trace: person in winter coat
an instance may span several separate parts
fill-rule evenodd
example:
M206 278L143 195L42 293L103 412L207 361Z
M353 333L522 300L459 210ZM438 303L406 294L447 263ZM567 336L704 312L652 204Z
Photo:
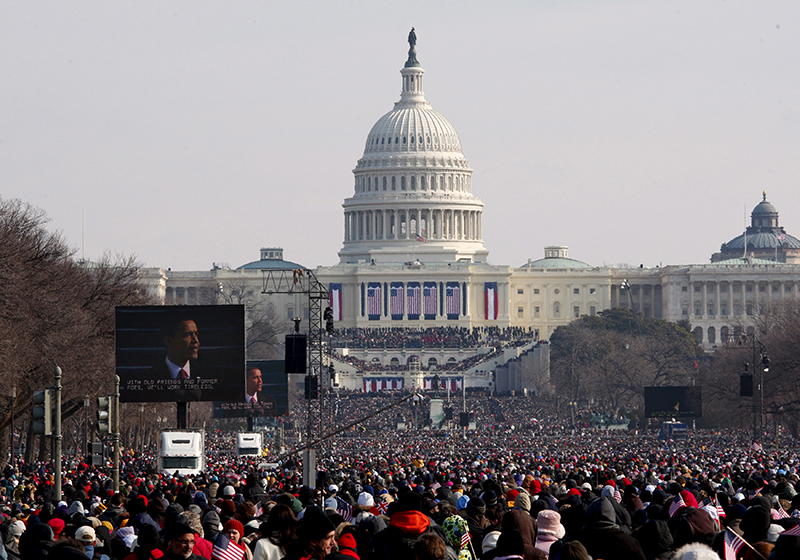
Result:
M636 539L624 532L616 522L616 513L611 501L615 498L606 497L596 498L587 509L585 515L585 525L578 538L585 547L592 558L596 558L620 560L645 560L644 552Z

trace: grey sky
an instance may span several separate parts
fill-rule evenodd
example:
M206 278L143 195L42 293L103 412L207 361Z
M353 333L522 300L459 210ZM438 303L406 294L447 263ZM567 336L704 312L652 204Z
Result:
M485 201L483 232L491 263L517 266L542 255L544 244L569 244L570 256L595 264L663 265L707 262L712 252L742 231L744 207L748 215L766 190L788 232L800 237L800 57L800 3L793 1L453 1L388 3L371 1L149 2L43 2L6 0L0 6L0 197L17 197L44 209L72 246L81 248L81 212L85 213L85 252L91 260L107 252L137 255L145 265L204 271L215 261L237 266L256 259L261 246L284 246L286 258L308 266L336 264L342 241L342 200L353 193L352 173L372 124L398 101L410 27L416 26L418 57L425 71L425 97L454 124L473 170L473 193Z

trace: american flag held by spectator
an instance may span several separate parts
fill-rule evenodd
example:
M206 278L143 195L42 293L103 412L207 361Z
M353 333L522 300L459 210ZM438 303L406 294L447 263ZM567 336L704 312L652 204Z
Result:
M681 508L686 506L685 502L680 494L678 494L669 507L669 517L673 517L677 511Z
M337 496L337 511L343 518L346 522L351 523L353 519L353 509L351 505L340 497Z
M228 536L223 533L220 533L217 538L213 547L212 556L212 560L242 560L245 554L245 550L231 542Z
M725 529L725 560L736 560L737 555L740 550L746 543L741 537L728 528Z

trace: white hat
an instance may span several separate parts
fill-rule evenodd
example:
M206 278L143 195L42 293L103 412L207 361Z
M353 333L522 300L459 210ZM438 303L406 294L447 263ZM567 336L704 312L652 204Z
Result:
M775 543L781 533L785 530L782 526L772 523L769 527L768 532L767 541L771 543Z
M374 507L374 500L372 495L366 492L361 492L358 497L358 505L368 507Z
M339 487L335 484L331 484L330 486L329 484L328 490L330 493L334 493L338 491Z
M20 519L11 524L11 531L12 536L19 538L24 532L26 528L25 524Z
M228 485L223 490L223 496L234 496L236 492L235 493L235 489L232 486Z
M75 534L75 538L80 541L84 543L93 544L96 540L96 534L94 528L87 526L83 526L78 528Z
M482 542L482 552L485 553L496 548L498 540L502 532L499 531L493 531L486 534Z
M325 509L326 508L337 510L338 505L337 500L334 498L327 498L324 502Z

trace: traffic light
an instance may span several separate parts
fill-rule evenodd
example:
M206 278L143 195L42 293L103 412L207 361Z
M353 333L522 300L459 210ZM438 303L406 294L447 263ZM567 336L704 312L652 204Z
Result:
M45 390L34 392L32 398L34 406L32 411L33 425L33 434L52 435L52 401L50 388Z
M305 376L305 391L304 395L306 400L313 400L317 399L319 395L318 388L318 381L317 377L313 376Z
M104 451L104 447L103 443L99 442L89 442L88 459L88 464L94 466L102 466L105 464Z
M97 428L99 433L110 433L111 406L111 398L108 396L97 397Z
M740 375L740 397L752 397L754 393L753 386L753 375L747 373Z
M325 328L326 332L330 334L334 332L334 323L333 312L331 307L326 307L323 314L323 317L325 321Z

